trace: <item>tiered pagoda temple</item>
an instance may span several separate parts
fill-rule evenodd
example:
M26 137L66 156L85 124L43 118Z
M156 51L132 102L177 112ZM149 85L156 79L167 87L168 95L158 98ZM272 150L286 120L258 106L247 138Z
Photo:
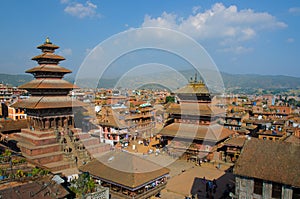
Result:
M177 101L177 103L170 104L167 110L169 117L165 124L164 128L160 132L165 143L168 143L168 147L170 154L181 157L189 158L192 157L199 160L203 158L212 158L210 154L215 150L216 146L234 133L234 132L218 124L218 119L225 116L225 110L219 108L212 103L212 97L206 85L201 81L197 81L196 75L194 81L193 79L185 86L175 92Z
M29 161L43 167L47 168L53 172L61 171L70 168L76 167L82 162L88 161L94 153L110 150L108 145L103 146L99 143L99 139L91 137L89 133L82 133L80 128L79 130L74 122L74 111L83 110L84 103L75 100L68 96L69 92L77 86L62 79L65 74L71 73L71 71L58 65L60 61L65 60L65 58L53 53L59 47L51 43L48 37L44 44L38 46L37 48L42 50L43 53L34 57L31 59L37 61L39 65L26 71L34 75L35 79L19 87L26 90L32 95L28 99L22 100L15 103L12 107L24 108L27 114L28 128L22 130L15 136L22 154Z
M84 104L77 101L72 100L68 95L70 91L76 87L76 86L62 79L65 74L71 73L71 71L58 65L60 61L66 60L64 57L54 54L54 50L60 48L50 42L49 38L47 38L44 44L38 46L37 48L42 50L43 53L34 57L31 59L37 61L39 65L26 71L26 73L30 73L34 75L35 79L19 87L28 91L32 96L28 99L14 104L14 107L20 107L26 109L29 121L29 127L41 130L62 127L74 127L73 108L80 107Z

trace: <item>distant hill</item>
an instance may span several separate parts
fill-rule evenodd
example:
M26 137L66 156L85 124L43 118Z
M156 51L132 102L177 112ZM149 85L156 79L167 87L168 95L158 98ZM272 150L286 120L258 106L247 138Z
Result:
M23 84L27 82L32 80L33 78L33 76L32 75L22 74L13 75L9 74L0 74L0 83L8 84L9 85L14 86L18 86Z
M271 76L273 75L266 75L244 74L235 74L221 73L224 83L226 89L231 91L239 89L247 89L245 90L254 89L300 89L300 77L295 77L279 75ZM33 79L33 76L25 74L19 75L0 74L0 83L5 83L14 86L18 86L23 84ZM174 86L178 87L178 83L174 81L174 79L178 80L170 74L161 74L157 75L151 74L147 77L150 78L155 76L164 80L162 86L174 84ZM112 88L117 84L118 78L113 79L101 79L97 87L108 88ZM82 87L88 87L91 80L77 80L79 84L78 85ZM184 75L187 79L194 76L194 71L182 71L183 77ZM131 77L126 81L131 81L130 83L136 82L143 77ZM65 79L70 82L74 82L74 76L68 75Z
M295 77L279 75L274 76L268 75L242 74L236 75L238 74L231 75L233 74L222 73L223 80L227 88L245 88L243 89L250 88L272 89L277 88L290 88L299 89L300 87L300 79L299 77Z

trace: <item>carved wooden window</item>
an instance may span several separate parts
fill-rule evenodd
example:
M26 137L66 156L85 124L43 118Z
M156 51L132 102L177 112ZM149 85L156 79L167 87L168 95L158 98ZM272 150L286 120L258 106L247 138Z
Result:
M254 179L254 191L252 191L256 194L262 195L263 187L263 180L259 179Z
M272 198L281 198L282 192L282 185L277 183L272 183Z

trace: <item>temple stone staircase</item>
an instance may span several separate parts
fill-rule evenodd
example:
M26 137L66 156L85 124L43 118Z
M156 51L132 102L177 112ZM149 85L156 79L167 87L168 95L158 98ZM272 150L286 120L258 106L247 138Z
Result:
M110 145L102 143L100 143L99 139L91 136L89 133L84 133L79 129L74 128L69 130L65 129L60 131L61 133L54 130L40 131L28 129L22 129L21 132L15 135L15 138L18 142L18 146L19 146L23 156L28 159L28 161L34 164L43 168L49 169L53 173L64 173L64 171L68 169L77 168L83 164L87 163L89 161L94 157L106 151L110 150Z

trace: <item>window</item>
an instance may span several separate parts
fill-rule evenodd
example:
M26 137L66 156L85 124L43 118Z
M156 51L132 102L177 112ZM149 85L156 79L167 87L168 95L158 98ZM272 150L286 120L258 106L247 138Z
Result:
M282 190L282 185L277 183L272 183L272 198L281 198Z
M252 191L256 194L262 195L263 185L263 180L259 179L254 179L254 191Z
M296 199L300 199L300 188L294 188L293 191L293 197L291 198Z

